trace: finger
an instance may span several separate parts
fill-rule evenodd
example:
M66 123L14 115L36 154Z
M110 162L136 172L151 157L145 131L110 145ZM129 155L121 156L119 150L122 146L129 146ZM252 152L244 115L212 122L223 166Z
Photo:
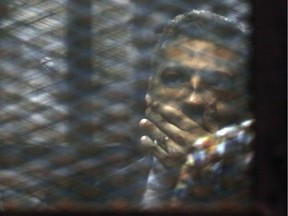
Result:
M139 124L141 128L145 128L146 132L148 132L150 136L149 139L152 138L154 144L158 145L168 153L177 151L178 152L183 151L183 147L180 146L171 139L165 134L157 127L150 121L147 119L142 119Z
M167 165L168 165L167 162L168 154L149 137L147 136L143 136L140 138L140 142L143 147L152 151L154 155L162 164Z
M152 112L150 112L146 114L149 120L155 124L161 131L169 137L176 143L180 146L183 147L189 145L190 143L195 141L196 137L194 134L184 131L180 129L174 125L168 122L159 114L151 111Z
M143 148L147 150L152 150L155 146L155 145L152 139L149 137L145 135L146 136L142 136L140 139L140 143Z
M176 154L185 154L185 155L187 154L186 149L182 146L179 145L171 139L167 137L166 136L165 143L167 147L167 152L171 154L171 155Z
M168 151L167 148L165 141L168 138L166 134L165 134L150 121L151 120L146 119L142 119L139 123L139 126L143 129L144 129L146 133L147 133L153 138L154 142L163 148L166 152Z
M200 127L198 123L195 122L181 111L171 106L158 102L153 102L152 105L153 110L162 115L165 119L179 128L183 130L191 131L195 132L196 129L202 129L202 127Z
M148 106L151 105L152 101L152 99L150 95L151 94L147 94L146 93L145 98L146 103Z
M148 150L152 151L154 156L160 161L160 163L166 167L178 167L182 165L185 162L186 158L186 153L182 150L184 149L180 149L177 147L171 151L172 147L172 144L170 147L171 142L173 142L170 138L169 142L170 140L169 144L170 152L168 153L164 150L151 139L150 137L146 136L142 136L140 140L141 146L147 150Z
M148 119L144 118L139 121L139 126L140 128L145 130L145 132L150 130L151 128L151 124L152 124Z
M168 151L168 152L163 150L163 148L160 148L158 145L157 148L152 149L155 156L164 166L169 167L173 167L177 166L178 167L182 165L185 162L187 153L183 147L179 147L179 145L175 143L172 139L169 139L165 142L167 143Z

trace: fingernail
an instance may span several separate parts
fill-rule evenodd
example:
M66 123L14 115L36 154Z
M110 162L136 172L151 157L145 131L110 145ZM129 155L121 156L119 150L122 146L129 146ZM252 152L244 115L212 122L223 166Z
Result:
M140 138L140 142L144 148L149 149L153 148L154 147L153 143L150 142L148 136L143 136Z
M151 105L152 101L152 99L150 95L148 94L145 95L145 100L147 104L147 105Z
M143 144L147 142L148 138L147 136L142 136L140 139L141 143L143 143Z
M146 124L148 120L147 119L143 119L139 122L139 126L142 127Z
M145 119L143 119L139 122L139 126L142 128L145 128L146 126L146 128L152 125L152 124L149 120Z

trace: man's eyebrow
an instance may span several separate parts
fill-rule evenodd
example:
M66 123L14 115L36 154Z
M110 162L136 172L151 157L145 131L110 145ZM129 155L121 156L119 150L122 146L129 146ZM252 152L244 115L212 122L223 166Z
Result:
M222 76L224 76L228 78L232 78L236 76L238 74L233 70L229 71L225 71L217 69L213 70L214 69L195 69L185 65L175 63L171 63L171 64L166 65L162 65L164 66L160 68L160 71L164 72L163 71L171 69L171 70L175 70L175 72L180 71L185 73L189 75L193 72L199 72L205 74L211 74L211 75L215 74L215 72Z
M195 70L193 68L182 65L178 64L180 65L169 65L162 67L161 67L159 71L164 72L167 70L172 70L177 73L177 72L181 73L185 73L185 74L189 75L193 72L192 71L194 72Z
M228 66L226 69L217 68L213 69L210 68L196 69L190 66L183 64L180 63L176 61L172 61L166 62L160 66L158 70L161 71L168 70L166 69L178 70L184 72L186 72L188 75L191 71L196 72L194 71L205 72L212 72L210 73L218 72L222 74L225 74L230 77L233 77L237 75L237 70L239 70L238 66L237 68L234 62L230 62L220 61L222 60L218 61L219 64L225 66L229 65Z

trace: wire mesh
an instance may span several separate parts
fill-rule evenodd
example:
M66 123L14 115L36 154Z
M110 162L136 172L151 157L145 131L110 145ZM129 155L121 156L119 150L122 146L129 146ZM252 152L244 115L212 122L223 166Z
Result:
M250 2L236 0L214 1L183 0L179 1L123 0L80 1L54 0L17 0L0 2L4 12L1 16L0 25L1 30L0 41L1 95L0 124L0 192L1 210L44 209L55 210L64 209L69 210L123 208L138 208L144 191L150 165L139 147L139 139L141 132L138 127L138 122L144 116L145 104L144 97L147 87L147 80L151 73L150 60L151 52L157 41L157 37L166 22L178 14L194 9L210 10L241 21L245 23L249 22Z

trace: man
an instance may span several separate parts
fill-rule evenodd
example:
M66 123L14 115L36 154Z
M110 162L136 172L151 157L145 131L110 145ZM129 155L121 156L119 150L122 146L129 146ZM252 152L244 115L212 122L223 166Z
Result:
M249 53L250 53L248 31L232 20L209 12L195 10L189 13L178 16L167 25L162 34L156 48L153 61L155 72L149 80L149 87L146 97L147 104L146 115L147 119L140 120L140 127L148 134L140 138L143 147L151 151L154 157L153 166L149 175L146 192L143 201L144 208L160 207L171 204L172 200L183 202L202 202L223 200L232 198L245 200L249 193L249 178L245 174L252 157L250 142L254 135L248 130L253 121L249 108L249 97L247 93ZM246 191L239 196L238 190Z

